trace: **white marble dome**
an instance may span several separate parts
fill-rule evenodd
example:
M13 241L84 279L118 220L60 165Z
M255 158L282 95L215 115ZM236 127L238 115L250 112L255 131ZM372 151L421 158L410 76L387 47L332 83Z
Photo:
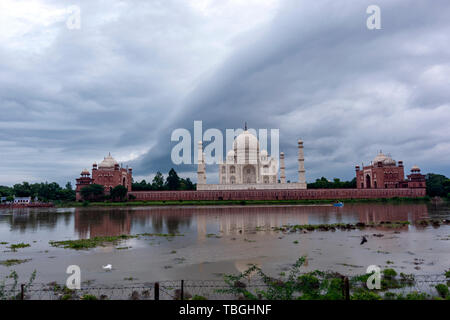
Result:
M233 149L236 156L237 156L238 160L253 163L257 163L259 156L259 143L257 138L247 130L237 136L233 143Z
M384 165L396 165L396 161L394 160L390 157L386 155L384 155L380 150L380 153L374 158L373 163L375 165L377 165L379 161L380 162Z
M105 157L103 161L99 164L99 168L114 168L115 165L119 163L110 155L112 154L107 154L109 155Z

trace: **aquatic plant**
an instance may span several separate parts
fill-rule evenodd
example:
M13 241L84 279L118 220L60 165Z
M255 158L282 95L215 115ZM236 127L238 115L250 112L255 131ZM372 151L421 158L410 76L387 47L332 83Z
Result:
M355 224L347 223L321 224L290 225L284 225L280 227L273 227L273 231L289 232L293 232L305 230L310 231L324 231L347 230L351 230L369 228L379 227L396 228L401 228L411 223L408 221L382 221L378 223L367 223L359 222ZM261 231L261 229L256 229L256 231Z
M31 260L32 259L10 259L6 260L0 261L0 265L3 265L8 267L19 264L25 263Z
M394 269L388 268L390 269L384 269L382 272L384 276L384 277L389 279L394 278L397 274L397 273Z
M20 243L16 244L12 244L8 247L13 251L17 251L17 249L22 248L30 247L30 244L24 243Z
M77 250L93 248L99 246L103 246L107 243L112 243L114 244L120 241L132 238L136 238L138 236L128 235L122 235L118 236L114 236L96 237L88 239L69 240L59 241L49 241L49 245L56 247L68 248Z

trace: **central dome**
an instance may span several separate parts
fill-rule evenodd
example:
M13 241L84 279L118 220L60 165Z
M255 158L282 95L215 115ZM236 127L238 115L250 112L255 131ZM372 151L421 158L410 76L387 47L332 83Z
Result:
M380 162L384 165L396 165L396 161L394 160L389 156L385 155L380 151L380 153L374 158L373 163L375 165L377 165L379 161Z
M114 168L115 165L119 163L110 155L112 154L107 154L109 155L105 157L103 161L99 164L99 168Z
M259 156L259 143L257 138L247 130L237 136L233 143L233 149L234 153L238 160L238 162L244 163L257 163Z

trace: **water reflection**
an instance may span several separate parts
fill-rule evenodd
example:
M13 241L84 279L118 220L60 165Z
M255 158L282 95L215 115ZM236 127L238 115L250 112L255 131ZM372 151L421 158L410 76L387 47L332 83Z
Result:
M290 224L311 224L345 222L344 223L392 221L414 221L436 215L442 218L449 216L448 204L445 208L422 204L404 204L400 205L388 204L347 204L342 208L337 208L330 206L250 206L208 207L153 207L50 209L6 210L0 211L0 229L5 237L5 227L9 226L9 232L16 232L23 233L27 231L36 232L46 230L56 230L67 234L72 233L81 238L149 232L154 233L185 233L190 232L197 233L198 240L208 237L209 233L219 232L226 235L241 234L248 232L254 232L257 227L271 233L270 228Z
M188 231L196 231L198 239L204 239L217 231L223 235L242 234L249 232L254 232L257 228L263 232L272 233L272 228L288 224L304 224L335 223L339 222L350 223L363 222L367 223L385 221L414 221L428 217L428 209L426 204L389 205L373 204L356 204L340 208L336 208L328 206L288 206L246 207L178 207L136 208L117 209L105 211L79 209L75 210L75 229L80 237L130 234L133 228L137 232L168 233L182 233Z

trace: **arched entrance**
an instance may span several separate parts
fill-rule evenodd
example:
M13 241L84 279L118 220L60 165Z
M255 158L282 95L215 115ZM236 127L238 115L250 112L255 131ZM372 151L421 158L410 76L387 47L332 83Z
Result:
M371 178L369 174L367 174L366 177L366 188L371 188Z
M126 178L123 178L123 184L122 184L125 188L126 186Z
M246 184L252 184L256 183L256 170L254 166L252 165L246 165L243 169L243 182Z

